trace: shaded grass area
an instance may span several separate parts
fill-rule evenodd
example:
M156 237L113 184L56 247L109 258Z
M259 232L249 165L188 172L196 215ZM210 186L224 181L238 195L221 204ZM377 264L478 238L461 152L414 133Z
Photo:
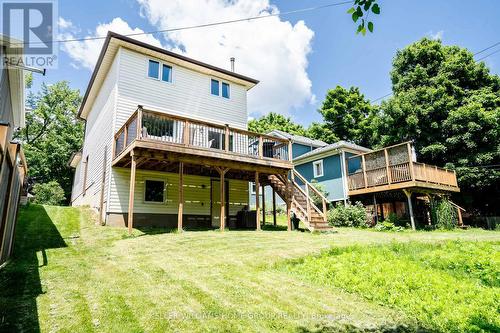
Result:
M89 211L84 209L32 205L20 211L16 235L14 258L0 273L0 332L157 332L176 331L199 332L275 332L412 332L421 327L420 323L403 309L389 307L380 302L326 283L319 283L274 267L286 261L319 254L327 249L348 247L355 243L363 245L417 240L425 243L451 239L484 240L486 246L492 241L500 241L499 233L475 231L439 233L412 233L392 234L340 228L336 234L317 234L281 231L285 224L280 219L276 228L269 225L272 220L268 217L268 231L191 231L180 233L157 230L135 230L131 238L123 228L102 227L95 224ZM483 288L493 288L496 280L475 268L474 281ZM454 279L468 274L466 270L454 269ZM450 271L430 262L432 271ZM451 256L448 262L456 262Z
M423 328L445 332L500 332L500 242L484 243L478 242L448 241L443 243L431 244L413 242L371 246L355 246L331 249L318 256L311 256L290 261L278 266L282 271L286 271L307 281L313 281L318 284L341 288L375 302L404 311L409 317L414 317Z

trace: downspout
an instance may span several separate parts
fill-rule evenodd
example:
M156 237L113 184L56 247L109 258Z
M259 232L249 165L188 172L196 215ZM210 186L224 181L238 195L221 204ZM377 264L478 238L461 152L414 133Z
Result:
M348 197L347 188L348 184L347 183L347 178L345 160L345 152L343 149L341 152L341 165L342 171L341 169L343 188L344 203L346 206Z

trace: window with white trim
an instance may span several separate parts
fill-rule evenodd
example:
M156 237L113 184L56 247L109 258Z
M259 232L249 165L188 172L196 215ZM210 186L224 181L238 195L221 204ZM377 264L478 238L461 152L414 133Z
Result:
M148 77L166 82L172 82L172 66L169 65L155 60L150 59L148 62Z
M324 160L321 160L313 162L313 174L315 178L321 177L324 176L323 161Z
M165 202L165 183L164 181L156 180L145 180L144 187L144 202L153 203L161 203Z
M230 84L226 82L222 82L216 79L211 79L210 86L210 90L212 95L216 96L220 96L224 98L229 99L230 97Z

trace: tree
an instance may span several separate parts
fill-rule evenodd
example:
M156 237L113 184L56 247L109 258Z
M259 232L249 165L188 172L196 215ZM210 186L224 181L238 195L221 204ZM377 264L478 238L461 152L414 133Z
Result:
M338 85L337 87L328 91L325 99L319 112L322 114L324 121L325 141L329 141L334 138L349 141L366 146L370 146L372 133L371 124L376 109L365 98L356 87L350 87L348 90ZM317 127L311 130L318 132L318 126L314 125Z
M327 143L333 143L339 141L339 139L337 136L325 123L321 123L313 122L309 127L307 130L306 136L316 139L321 140Z
M498 171L491 167L500 163L500 117L500 77L491 74L483 62L478 63L473 58L473 54L466 49L455 46L443 46L441 41L425 38L395 53L391 75L394 96L382 104L380 116L374 119L374 135L383 146L409 140L413 141L422 162L443 166L447 163L456 170L462 192L462 200L468 202L471 206L487 208L488 201L498 200L500 175Z
M32 110L26 114L26 126L16 133L16 138L22 141L29 168L29 178L36 183L47 183L51 181L55 181L60 184L64 191L66 198L70 197L72 181L72 170L67 164L71 154L81 148L83 137L83 123L77 120L77 111L81 101L79 91L71 89L65 80L51 85L42 84L41 91L36 94L30 93L27 99L27 104Z
M293 122L290 117L286 117L280 114L270 112L270 113L256 120L250 120L248 123L248 129L255 132L260 133L267 133L273 130L279 130L287 132L291 134L300 135L305 135L306 131L303 126L300 125Z
M371 12L372 13L377 15L380 14L380 8L376 0L354 0L354 6L350 8L346 13L351 14L352 20L356 23L360 22L358 25L356 33L358 34L361 32L362 35L365 36L368 28L369 32L373 33L374 25L372 21L368 21L368 18Z

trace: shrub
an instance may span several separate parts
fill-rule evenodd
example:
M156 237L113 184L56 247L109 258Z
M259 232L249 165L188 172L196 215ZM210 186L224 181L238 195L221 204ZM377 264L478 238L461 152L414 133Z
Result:
M62 203L65 199L64 191L60 185L55 181L51 181L47 183L39 183L34 185L33 190L35 197L33 202L39 204L58 205Z
M457 224L458 220L456 209L447 199L443 199L435 206L436 212L435 214L437 223L437 227L441 229L445 229L449 230L454 228Z
M327 192L324 185L317 182L318 181L314 179L311 181L311 185L320 193L326 198L330 195L328 191ZM315 191L310 191L310 195L313 200L314 204L319 208L322 209L322 205L323 205L321 197L314 192ZM327 204L328 206L328 201Z
M395 231L397 232L402 231L405 229L403 227L399 226L397 226L393 223L388 220L380 222L373 228L378 231Z
M360 202L356 202L353 206L350 202L345 205L339 203L332 209L328 210L328 222L330 225L340 227L340 226L351 227L365 227L367 221L365 208Z

